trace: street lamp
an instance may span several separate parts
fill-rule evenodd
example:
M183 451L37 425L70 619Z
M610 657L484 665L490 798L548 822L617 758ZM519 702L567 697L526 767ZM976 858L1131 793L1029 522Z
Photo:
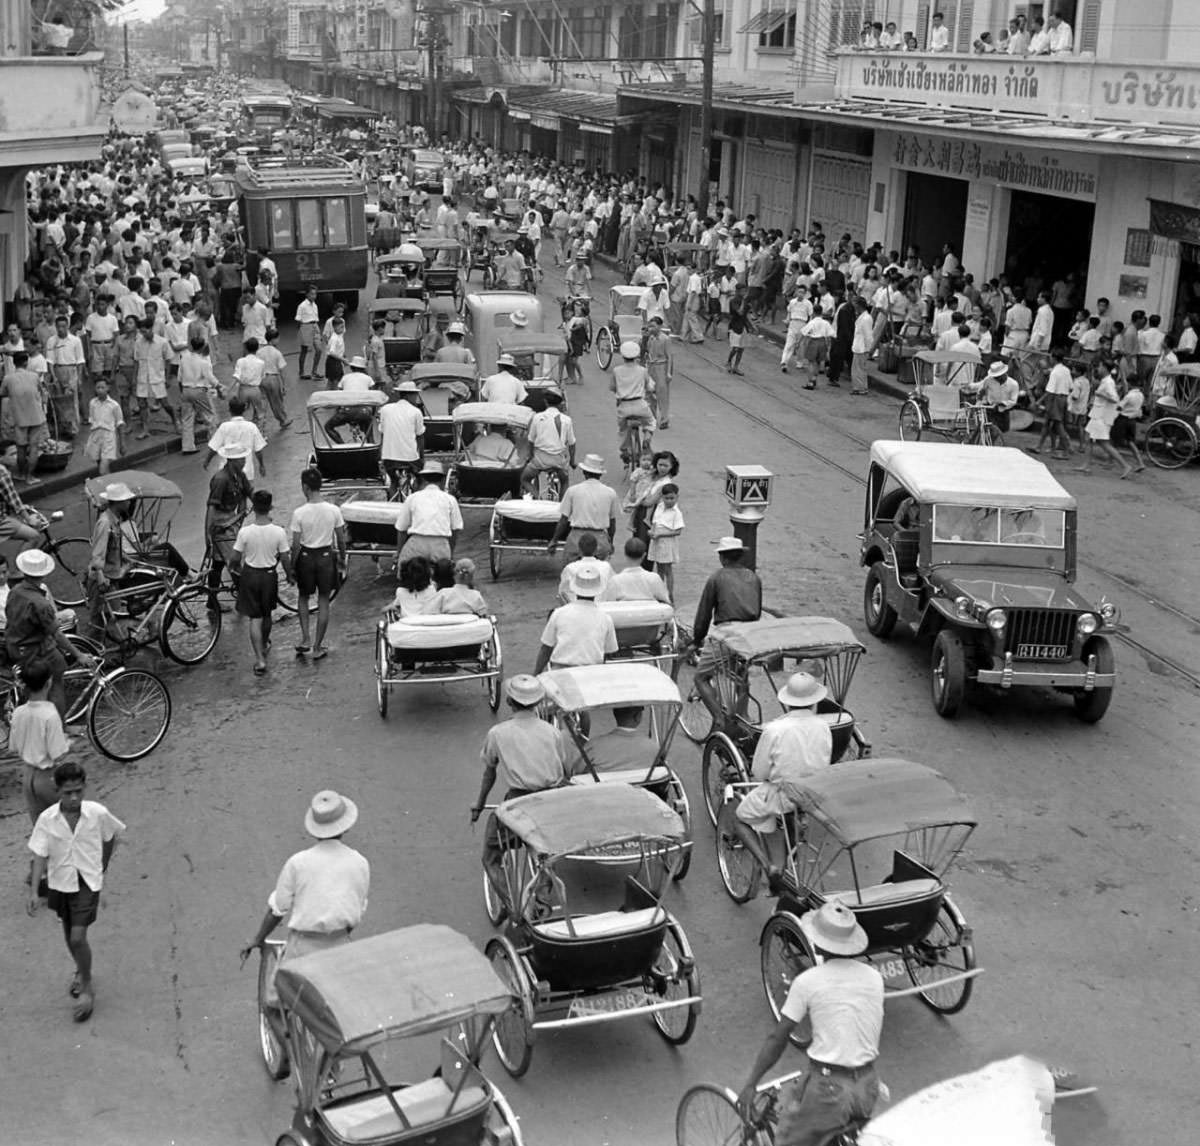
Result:
M730 519L734 534L743 543L745 554L742 563L753 570L756 566L757 527L765 517L766 508L771 503L772 472L760 465L726 465L725 496L730 508Z

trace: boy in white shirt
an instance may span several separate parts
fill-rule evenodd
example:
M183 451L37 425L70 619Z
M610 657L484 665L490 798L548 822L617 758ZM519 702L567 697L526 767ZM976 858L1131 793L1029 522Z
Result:
M829 320L826 311L818 311L804 326L800 332L804 349L801 361L801 371L807 380L803 383L804 388L811 390L816 389L816 378L827 362L830 345L836 333L834 326Z

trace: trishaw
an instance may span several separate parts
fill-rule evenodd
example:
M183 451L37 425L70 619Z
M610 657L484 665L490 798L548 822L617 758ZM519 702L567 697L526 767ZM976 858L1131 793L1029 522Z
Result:
M481 271L484 290L491 289L495 282L494 266L498 247L506 233L491 225L482 225L474 228L470 237L466 275L466 280L469 284L471 273L476 270Z
M425 260L423 277L425 289L429 296L447 295L452 297L456 305L460 303L465 293L463 278L463 247L457 239L420 237L416 244L423 253Z
M699 243L682 241L674 241L666 244L664 250L665 260L668 267L683 264L696 266L707 249Z
M962 351L919 350L913 358L914 388L902 404L899 416L899 436L901 440L916 441L925 436L936 435L948 441L982 445L1003 445L1003 435L989 418L989 404L981 397L983 366L975 356Z
M323 490L332 500L339 501L365 493L370 497L386 486L386 477L381 463L382 445L379 417L380 410L387 402L386 396L377 391L314 391L306 401L313 449L309 463L320 471L324 483Z
M497 353L510 353L516 364L509 370L525 383L527 395L526 404L536 410L545 409L544 393L551 389L564 397L562 411L566 411L565 391L563 387L565 362L569 349L565 335L560 332L528 332L524 330L510 329L499 332L497 336Z
M504 802L495 810L503 852L504 894L511 909L504 935L490 940L485 953L517 1001L496 1022L492 1038L503 1067L516 1078L528 1071L537 1032L609 1022L649 1013L663 1039L678 1046L692 1036L701 1008L699 972L683 928L661 903L682 850L690 847L681 817L649 791L624 784L590 784L543 791Z
M650 663L668 672L673 679L678 676L679 654L683 646L674 609L670 604L653 600L597 601L597 607L612 619L619 646L618 651L608 657L609 661L630 661Z
M845 701L865 647L845 624L832 618L811 616L767 618L754 622L733 622L710 631L709 638L717 665L714 681L723 717L720 728L692 685L680 720L684 733L703 746L702 783L708 815L715 825L727 783L749 780L751 763L764 720L764 702L776 713L782 712L775 695L791 673L801 670L809 672L824 684L828 694L817 706L817 714L830 723L833 741L831 763L839 762L853 749L858 756L869 756L871 748Z
M601 369L607 370L622 341L633 340L641 345L644 333L644 317L637 307L645 292L645 287L619 284L610 287L610 319L608 324L596 330L594 340L596 360Z
M425 424L424 443L425 454L449 460L454 454L453 410L460 404L476 400L478 393L478 378L474 365L435 362L414 364L408 378L419 387Z
M499 632L495 617L470 614L420 614L403 618L396 610L386 609L377 626L375 648L375 667L377 702L381 717L387 717L390 689L414 684L453 683L470 679L482 681L491 711L498 710L503 660Z
M385 365L389 380L399 380L421 360L422 341L428 331L428 307L422 298L398 298L376 299L369 304L368 321L371 325L380 318L387 322L383 334Z
M1152 417L1145 433L1144 447L1151 460L1161 468L1174 469L1185 465L1200 455L1200 362L1161 368L1155 382L1162 389L1156 394Z
M885 979L885 998L916 994L934 1011L947 1015L959 1012L970 999L977 970L971 929L947 892L946 874L979 822L965 801L939 772L921 764L901 759L885 758L843 762L796 784L799 814L780 817L786 855L776 907L760 936L762 981L769 1005L777 1019L794 976L821 961L800 919L805 913L834 898L850 909L868 936L865 957ZM761 870L747 849L729 846L729 863L746 900L756 892ZM736 805L739 785L731 785L722 817Z
M447 471L446 489L464 506L492 506L502 498L521 500L521 475L528 453L526 434L533 412L529 407L506 403L472 402L459 405L452 412L454 427L454 458Z
M389 268L394 266L400 269L407 283L405 297L423 299L426 292L424 277L425 269L425 256L420 245L414 242L402 242L394 252L379 256L376 261L376 266L381 282L386 278Z
M553 538L562 514L560 499L554 497L536 498L512 497L506 491L495 502L489 529L489 567L493 580L498 580L501 573L504 554L546 557L549 544ZM557 489L557 476L546 472L548 482L552 479L551 492Z
M297 1101L292 1126L279 1137L276 1146L338 1146L365 1141L376 1145L420 1142L426 1146L521 1146L520 1125L504 1096L479 1069L479 1061L494 1020L512 1006L511 994L469 939L442 925L418 924L282 962L275 971L282 943L268 943L260 965L260 1028L268 1069L275 1078L293 1075ZM265 988L273 971L279 1006L266 1004ZM425 1074L421 1082L401 1081ZM427 1036L441 1034L434 1045Z
M690 805L682 781L668 761L682 703L677 685L668 675L649 663L626 663L583 666L549 671L539 677L547 694L541 711L571 738L577 755L572 782L584 786L599 783L624 783L647 789L672 808L683 822L686 840L693 839ZM603 715L605 723L614 722L616 709L642 708L645 726L636 737L597 728L597 715ZM690 867L691 849L684 849L672 874L676 881L684 879ZM485 898L491 886L485 879Z

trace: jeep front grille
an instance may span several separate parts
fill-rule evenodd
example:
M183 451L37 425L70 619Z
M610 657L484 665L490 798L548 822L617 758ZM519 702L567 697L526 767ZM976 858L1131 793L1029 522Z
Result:
M1009 609L1007 627L1005 631L1005 651L1013 653L1014 659L1063 660L1072 658L1077 619L1075 612L1037 609Z

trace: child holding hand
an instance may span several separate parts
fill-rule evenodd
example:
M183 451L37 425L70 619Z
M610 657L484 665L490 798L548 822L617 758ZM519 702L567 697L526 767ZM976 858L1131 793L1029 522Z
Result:
M674 564L678 561L679 539L685 526L683 515L678 507L679 487L673 481L662 486L659 500L654 508L650 524L650 538L648 558L654 564L656 572L662 577L672 601L674 600Z

